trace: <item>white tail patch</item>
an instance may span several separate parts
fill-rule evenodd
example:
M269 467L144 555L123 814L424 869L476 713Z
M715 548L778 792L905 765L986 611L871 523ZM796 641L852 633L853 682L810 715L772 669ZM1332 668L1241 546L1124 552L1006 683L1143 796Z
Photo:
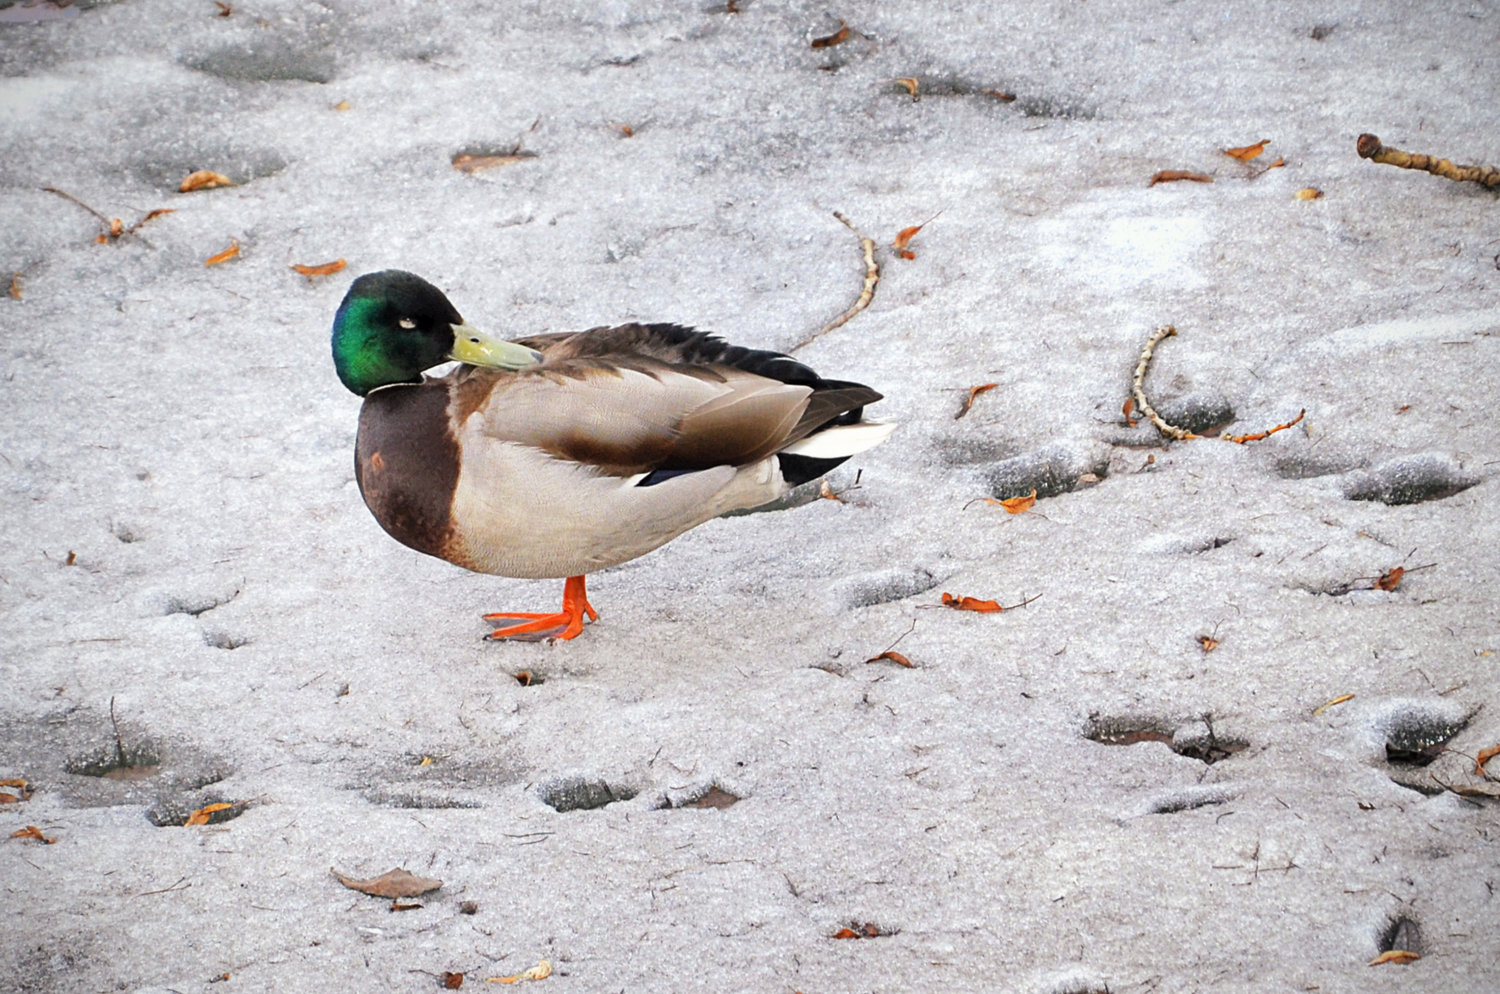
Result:
M780 453L815 458L839 458L865 451L881 443L899 426L894 423L863 422L854 425L838 426L821 431L800 440L782 449Z

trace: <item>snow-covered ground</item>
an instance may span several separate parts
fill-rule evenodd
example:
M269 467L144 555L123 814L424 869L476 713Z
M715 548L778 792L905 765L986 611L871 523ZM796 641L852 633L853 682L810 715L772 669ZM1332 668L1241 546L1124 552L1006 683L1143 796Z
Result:
M1471 758L1500 740L1496 396L1500 391L1500 204L1492 191L1358 159L1356 135L1465 162L1500 165L1500 3L1087 0L1008 4L613 3L460 5L228 0L132 1L0 12L0 277L19 274L0 306L0 778L26 777L36 792L0 809L0 836L33 824L56 843L0 838L0 990L423 991L455 971L474 983L551 961L542 991L1500 991L1500 804L1443 789L1496 791ZM899 432L833 475L846 499L718 520L589 583L601 620L566 645L485 643L483 611L554 608L562 584L478 576L396 545L364 510L351 473L358 402L335 379L326 341L333 312L355 274L398 266L437 282L472 324L512 337L641 319L690 323L751 347L790 349L854 302L864 273L858 245L835 209L880 243L882 278L869 309L797 353L826 375L872 384ZM1306 418L1260 443L1172 442L1120 415L1142 344L1168 322L1145 385L1164 415L1245 434ZM328 868L363 877L399 866L445 883L406 912L341 887ZM1024 610L983 615L941 608L943 591L1011 604L1041 595ZM127 227L163 208L134 235L96 244L97 220L61 190ZM454 155L515 152L531 155L475 174L453 169ZM173 824L211 802L247 802L205 828ZM237 186L176 193L196 169L224 172ZM898 231L937 214L903 260L889 246ZM1205 171L1215 182L1147 183L1161 169ZM741 799L724 809L684 806L713 787ZM971 500L1040 495L1029 515ZM1410 964L1366 965L1392 945L1422 953ZM310 280L290 268L341 259L347 270ZM910 629L897 648L915 667L866 662ZM1221 151L1264 139L1265 154L1242 164ZM1396 565L1412 570L1392 592L1368 588ZM100 777L122 750L139 778ZM970 386L998 383L955 420Z

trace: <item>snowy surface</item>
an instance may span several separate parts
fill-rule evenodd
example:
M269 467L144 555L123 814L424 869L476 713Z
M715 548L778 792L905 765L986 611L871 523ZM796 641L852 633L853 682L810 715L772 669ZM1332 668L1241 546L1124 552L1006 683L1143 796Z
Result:
M1057 3L651 5L294 3L289 0L139 0L0 28L0 275L19 272L20 299L0 298L0 777L27 776L37 792L0 810L0 835L35 824L57 843L1 839L0 990L424 991L450 970L477 981L553 962L541 991L1479 991L1500 989L1500 823L1495 802L1460 798L1435 782L1492 790L1463 756L1500 741L1496 397L1500 387L1500 204L1493 192L1357 159L1356 135L1465 162L1500 164L1500 3L1065 0ZM396 545L363 509L351 473L358 402L333 377L327 327L353 275L398 266L437 282L471 323L512 337L644 318L693 324L749 346L788 349L854 302L864 267L836 209L880 242L883 277L869 310L798 353L826 375L871 383L902 430L834 475L848 499L710 522L652 555L590 579L602 619L572 644L488 644L482 611L552 609L562 584L476 576ZM1307 413L1304 423L1258 443L1174 442L1119 415L1142 343L1163 322L1181 331L1159 347L1146 385L1161 410L1249 434ZM369 877L399 865L445 884L405 913L338 885L328 868ZM1040 595L1027 609L985 616L936 608L943 590L1009 604ZM97 220L50 185L129 225L163 207L134 237L96 245ZM454 154L514 150L535 156L471 176L450 167ZM98 778L116 750L111 700L129 761L159 767L141 780ZM250 802L235 819L204 827L169 826L214 801ZM226 172L238 186L179 195L177 183L197 168ZM1408 966L1365 964L1394 941L1424 954ZM1215 183L1146 184L1162 168L1207 171ZM743 799L725 810L680 807L714 786ZM1035 514L972 501L1035 489ZM864 662L916 623L898 647L916 667ZM289 268L343 257L347 271L310 281ZM1368 589L1383 570L1428 565L1390 592ZM902 260L884 245L941 210ZM1429 767L1387 761L1445 739ZM545 801L613 798L608 806L559 813ZM969 386L994 382L962 421L954 417ZM1271 138L1249 165L1220 152ZM838 941L866 923L889 935ZM846 20L849 40L814 50ZM205 268L234 239L240 258Z

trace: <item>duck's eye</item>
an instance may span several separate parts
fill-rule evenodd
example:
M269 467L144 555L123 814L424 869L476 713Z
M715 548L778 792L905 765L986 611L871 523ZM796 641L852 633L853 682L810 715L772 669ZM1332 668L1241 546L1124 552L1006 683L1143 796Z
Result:
M403 318L399 320L399 325L402 329L411 330L416 327L416 322L409 318Z

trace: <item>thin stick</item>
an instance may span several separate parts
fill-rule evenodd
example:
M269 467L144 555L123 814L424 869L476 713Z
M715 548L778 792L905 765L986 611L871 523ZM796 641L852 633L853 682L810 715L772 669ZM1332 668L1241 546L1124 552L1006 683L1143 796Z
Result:
M1420 170L1455 181L1474 181L1488 188L1500 187L1500 168L1485 166L1458 166L1447 160L1423 154L1410 153L1399 149L1383 146L1377 136L1365 132L1357 140L1357 151L1360 157L1382 164L1389 164L1400 168Z
M114 697L112 696L110 702L110 715L115 734L117 750L116 757L119 768L125 768L130 765L127 761L122 739L115 715Z
M1294 426L1303 420L1305 416L1305 408L1299 412L1297 417L1286 423L1278 425L1266 431L1237 436L1230 436L1227 431L1220 435L1220 439L1240 444L1244 444L1248 442L1261 440L1271 435Z
M1165 338L1175 336L1177 332L1174 326L1166 325L1157 329L1144 347L1134 374L1132 393L1139 409L1161 432L1179 440L1193 439L1200 437L1186 430L1169 424L1158 415L1147 399L1143 387L1143 381L1155 347Z
M794 353L823 335L840 327L866 308L872 299L875 288L880 278L879 268L874 258L875 243L860 232L846 216L836 210L833 215L853 232L859 238L864 257L866 272L863 290L854 305L813 334L787 351L789 354Z
M103 222L107 227L110 225L111 219L73 195L60 189L48 186L41 189L45 192L50 192L61 196L71 201L91 213Z

